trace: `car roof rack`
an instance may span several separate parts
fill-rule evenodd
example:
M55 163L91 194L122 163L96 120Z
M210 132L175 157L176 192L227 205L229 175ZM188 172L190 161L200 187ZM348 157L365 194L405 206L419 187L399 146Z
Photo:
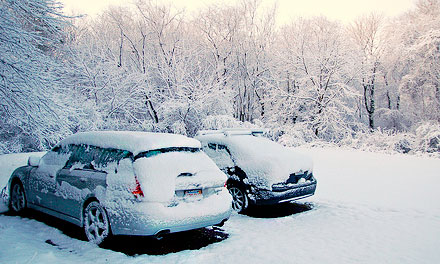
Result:
M259 129L239 128L225 128L227 129L213 130L201 130L197 132L196 136L206 135L223 134L226 136L239 135L252 135L256 136L257 135L261 135L268 131L266 130L268 129Z

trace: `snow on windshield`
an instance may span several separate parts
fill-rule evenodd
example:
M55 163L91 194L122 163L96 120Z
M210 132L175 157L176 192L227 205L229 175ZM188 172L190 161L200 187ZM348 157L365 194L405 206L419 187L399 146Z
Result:
M226 180L226 176L221 172L210 158L204 153L200 151L195 152L181 151L162 153L146 158L145 157L137 159L133 164L135 173L138 179L145 196L145 200L155 202L166 202L171 200L174 196L176 188L183 189L190 186L186 186L185 178L191 178L191 182L198 182L201 187L206 187L223 186ZM193 176L184 176L178 177L181 173Z
M58 144L63 146L71 144L84 144L96 146L104 148L112 148L116 149L127 150L131 152L135 155L143 151L147 151L153 149L157 149L169 147L189 147L200 148L200 143L196 140L182 135L163 133L142 132L124 131L94 131L90 132L83 132L72 135L63 140Z
M310 158L263 137L257 137L249 135L237 135L225 136L222 134L213 134L196 137L203 142L222 144L226 145L230 152L234 161L247 175L250 181L261 187L271 188L272 184L283 182L287 180L290 174L300 171L311 171L313 168L313 163Z

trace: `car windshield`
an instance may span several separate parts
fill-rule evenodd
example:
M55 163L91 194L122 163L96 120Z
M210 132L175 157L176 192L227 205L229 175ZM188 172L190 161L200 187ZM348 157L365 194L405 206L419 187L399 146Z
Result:
M170 148L166 148L151 150L139 153L134 158L134 160L136 160L140 158L146 158L154 156L162 153L175 152L190 152L194 153L200 151L200 148L186 147L168 147Z

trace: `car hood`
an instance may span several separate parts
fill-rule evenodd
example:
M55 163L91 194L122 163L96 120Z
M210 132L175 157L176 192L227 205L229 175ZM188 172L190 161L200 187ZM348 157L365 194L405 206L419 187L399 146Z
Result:
M245 172L248 177L250 182L260 187L265 187L270 189L273 184L284 182L289 178L290 174L295 173L302 173L306 171L312 172L313 168L313 163L312 159L293 150L288 148L280 148L276 153L268 152L254 153L251 158L245 158L240 156L235 160L236 164Z

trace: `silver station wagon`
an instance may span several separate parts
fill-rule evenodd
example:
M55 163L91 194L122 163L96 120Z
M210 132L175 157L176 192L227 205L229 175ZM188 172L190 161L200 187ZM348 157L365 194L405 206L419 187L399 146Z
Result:
M198 141L181 135L141 132L125 132L103 131L78 133L63 140L41 158L29 157L28 166L20 167L14 171L8 183L10 209L18 213L28 207L68 221L82 227L89 241L100 245L109 235L126 235L159 236L169 233L195 229L215 225L222 225L230 216L232 199L225 186L227 177L201 149Z

